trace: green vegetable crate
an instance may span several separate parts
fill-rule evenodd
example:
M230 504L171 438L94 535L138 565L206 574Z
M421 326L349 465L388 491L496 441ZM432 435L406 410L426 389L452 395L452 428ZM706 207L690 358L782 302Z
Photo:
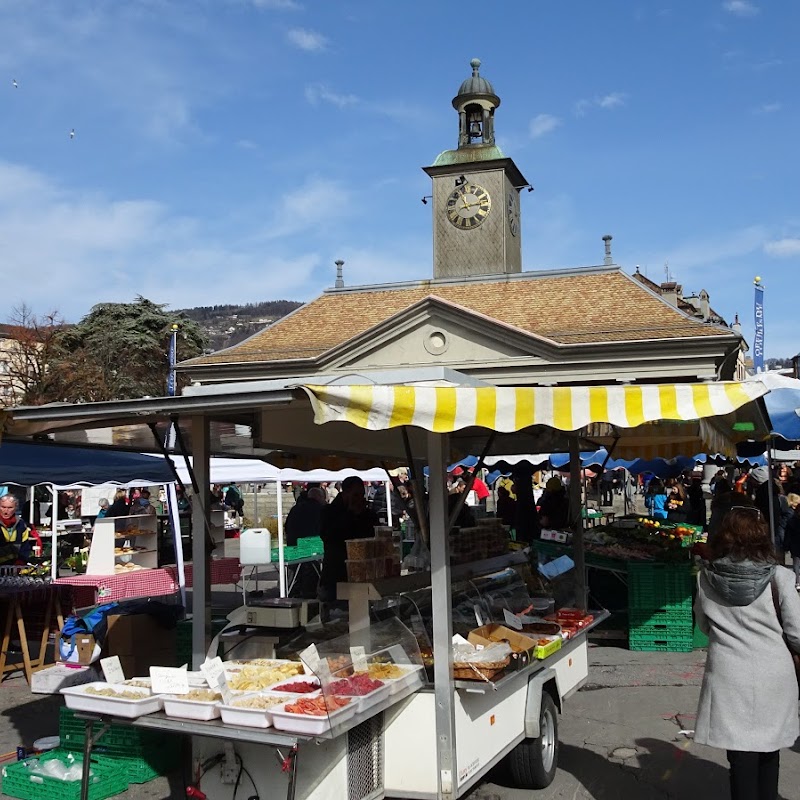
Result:
M4 795L25 800L80 800L81 781L64 781L50 776L33 774L31 769L37 764L57 759L68 766L74 759L80 762L82 757L61 749L48 752L41 755L5 765L2 770L2 791ZM89 800L104 800L127 791L129 782L126 776L115 761L106 757L93 755L91 762L91 775L89 789Z

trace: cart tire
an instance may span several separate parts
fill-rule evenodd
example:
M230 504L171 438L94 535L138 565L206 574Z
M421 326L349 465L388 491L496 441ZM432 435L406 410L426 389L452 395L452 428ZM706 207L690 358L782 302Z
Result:
M543 690L540 714L540 737L523 739L509 754L507 761L510 775L516 788L525 789L543 789L551 784L557 771L559 747L558 732L558 714L556 706L550 694Z

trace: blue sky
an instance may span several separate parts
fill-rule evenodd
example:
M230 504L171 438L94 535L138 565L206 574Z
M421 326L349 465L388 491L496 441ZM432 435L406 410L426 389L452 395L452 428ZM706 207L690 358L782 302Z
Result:
M746 337L752 338L752 280L760 274L766 287L766 356L784 358L800 351L795 299L800 258L798 51L800 8L793 0L563 1L515 0L489 4L310 0L69 0L0 0L0 247L7 313L24 303L40 314L56 309L75 322L99 301L131 301L138 293L174 308L278 299L309 299L334 282L334 259L344 258L347 284L426 278L432 274L431 206L420 204L431 184L420 168L457 143L457 117L450 103L475 56L503 101L495 119L498 142L537 189L521 196L524 269L531 270L602 264L602 234L612 233L614 260L631 273L638 266L657 282L669 271L688 293L706 288L714 308L730 321L738 311Z

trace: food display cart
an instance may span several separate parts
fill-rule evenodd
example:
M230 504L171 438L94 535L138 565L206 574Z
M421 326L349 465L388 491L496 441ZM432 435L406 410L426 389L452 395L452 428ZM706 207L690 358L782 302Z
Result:
M466 682L454 677L453 576L466 565L451 568L445 467L458 453L529 452L533 436L542 450L571 450L572 506L577 612L585 614L586 600L578 454L584 441L611 445L629 430L639 440L655 434L680 445L693 437L721 452L735 440L737 410L749 409L757 422L762 410L752 403L767 391L759 384L720 383L660 386L554 387L305 386L300 389L263 389L248 384L239 396L227 385L223 391L210 387L194 387L183 397L81 406L57 412L27 409L13 421L21 431L26 420L39 431L47 419L120 422L148 416L166 419L184 413L190 418L196 476L200 486L206 483L211 445L210 420L238 415L258 422L254 446L355 455L381 460L425 461L430 467L429 494L430 589L432 616L432 685L386 707L379 722L377 714L317 746L296 737L267 739L242 732L225 737L242 742L242 756L252 767L260 795L276 789L274 761L248 754L257 741L296 753L286 769L301 772L295 786L301 798L341 797L345 786L350 797L396 796L454 798L462 795L504 756L510 755L531 786L541 779L540 766L555 767L557 751L556 707L587 678L586 635L579 633L556 653L494 681ZM209 646L205 619L197 613L193 635L194 666L199 667ZM364 753L377 782L364 794L354 771L361 769L359 755ZM195 569L204 561L203 541L197 536L193 544ZM195 580L195 607L205 607L204 585ZM142 718L141 724L176 730L154 716ZM201 526L205 518L202 497L194 511ZM655 428L658 420L671 420L666 433ZM749 425L749 435L765 426ZM424 737L430 749L418 747Z

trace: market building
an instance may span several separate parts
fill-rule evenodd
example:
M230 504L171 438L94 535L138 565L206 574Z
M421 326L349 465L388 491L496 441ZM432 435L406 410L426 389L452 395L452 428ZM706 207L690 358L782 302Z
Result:
M512 159L505 156L495 142L495 113L501 102L491 83L480 75L480 61L471 61L472 75L463 82L452 104L458 115L457 148L442 152L425 171L431 178L433 279L350 287L345 285L342 261L337 261L337 284L312 301L236 346L184 362L178 366L196 385L297 377L369 375L395 366L448 368L494 385L570 384L693 381L743 378L743 342L740 331L730 327L711 309L707 291L685 299L678 284L656 284L637 271L631 276L613 262L611 236L604 236L603 264L567 269L523 272L520 194L532 188Z

